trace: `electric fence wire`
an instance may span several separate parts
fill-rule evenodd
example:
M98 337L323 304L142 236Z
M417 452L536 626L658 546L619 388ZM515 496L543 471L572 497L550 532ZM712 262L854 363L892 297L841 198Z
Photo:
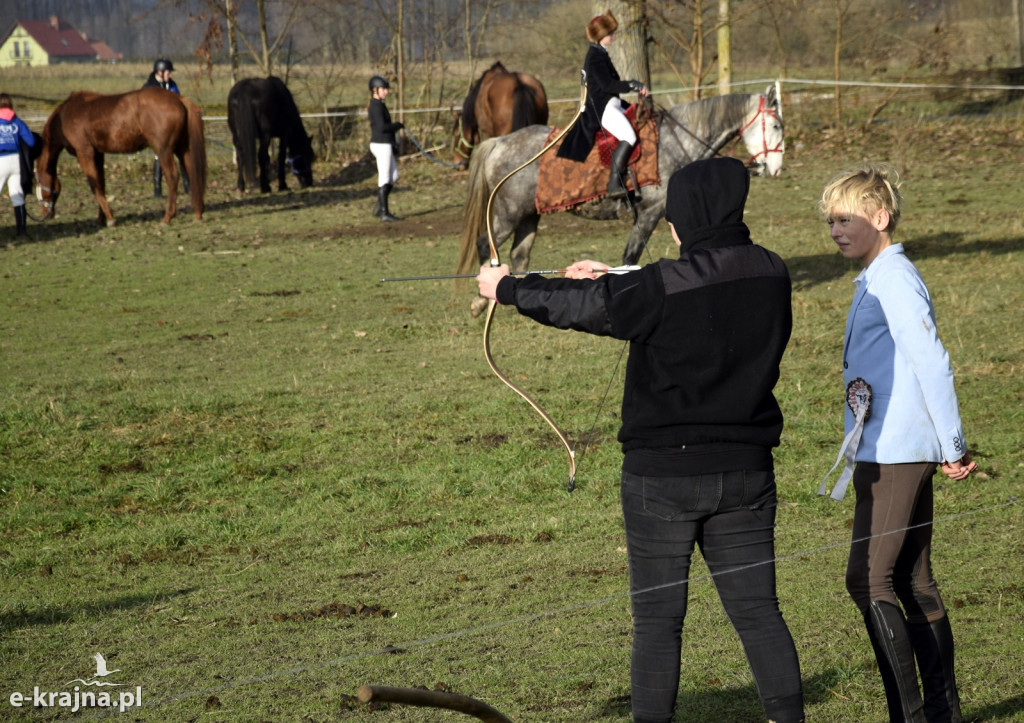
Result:
M904 532L920 527L950 522L1018 505L1022 499L1012 496L1005 502L936 519L931 522L913 525L858 539L836 542L775 557L769 560L742 566L718 573L707 573L681 580L635 591L619 593L546 610L427 637L378 649L362 651L324 661L294 666L272 671L265 674L214 687L190 690L147 703L147 710L201 696L211 696L246 687L349 663L372 657L410 650L440 642L471 636L555 616L561 616L619 601L638 595L700 581L709 580L719 575L735 573L768 564L780 563L823 553L866 540ZM101 718L117 713L116 708L81 717L85 719Z

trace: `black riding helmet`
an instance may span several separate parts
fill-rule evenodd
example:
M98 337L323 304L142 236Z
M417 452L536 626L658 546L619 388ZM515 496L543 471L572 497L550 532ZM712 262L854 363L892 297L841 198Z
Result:
M154 62L153 69L154 72L167 71L174 71L173 63L169 59L163 58L159 58Z
M377 88L382 88L391 89L388 80L382 76L378 75L373 75L369 81L369 89L372 91Z

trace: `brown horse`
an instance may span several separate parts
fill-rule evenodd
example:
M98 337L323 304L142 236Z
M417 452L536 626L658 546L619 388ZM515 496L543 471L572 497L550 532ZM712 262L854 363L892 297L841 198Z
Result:
M453 131L454 160L457 165L467 165L475 145L485 138L506 135L511 132L534 124L546 124L549 116L546 92L542 83L535 77L527 73L508 71L500 61L493 64L472 86L463 104L461 112L452 112L456 119Z
M175 216L177 208L178 167L174 160L175 156L183 163L190 184L191 202L196 218L202 219L207 170L203 123L199 109L189 100L159 87L149 87L123 94L103 95L88 91L74 92L56 108L47 121L42 134L43 147L36 164L39 197L46 219L53 215L61 186L56 174L59 155L64 149L76 157L95 195L99 208L98 222L111 227L115 222L105 195L104 156L108 153L135 153L149 146L158 157L168 186L167 207L162 221L165 225Z

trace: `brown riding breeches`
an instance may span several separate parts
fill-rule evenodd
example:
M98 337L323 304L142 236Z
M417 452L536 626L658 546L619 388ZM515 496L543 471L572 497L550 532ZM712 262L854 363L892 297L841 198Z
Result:
M937 465L933 463L885 464L860 462L855 467L853 483L856 494L852 541L846 576L846 588L860 610L865 612L872 601L884 601L896 605L902 604L908 623L935 622L945 615L942 599L931 571L930 556L933 515L933 488L932 481Z

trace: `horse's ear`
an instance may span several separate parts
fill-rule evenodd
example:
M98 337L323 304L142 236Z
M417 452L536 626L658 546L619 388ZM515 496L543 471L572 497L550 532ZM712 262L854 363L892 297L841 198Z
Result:
M765 93L766 102L770 107L774 108L780 117L782 116L781 96L778 81L768 86Z

